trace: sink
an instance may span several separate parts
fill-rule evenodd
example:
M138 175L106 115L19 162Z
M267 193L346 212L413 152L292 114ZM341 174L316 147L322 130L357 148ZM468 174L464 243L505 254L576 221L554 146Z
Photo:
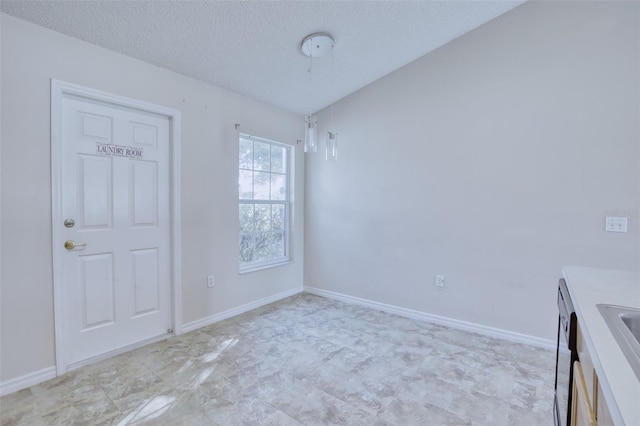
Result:
M625 313L620 316L621 319L638 343L640 343L640 311L633 313Z
M640 309L613 305L602 304L598 304L597 307L625 356L629 362L636 376L640 379Z

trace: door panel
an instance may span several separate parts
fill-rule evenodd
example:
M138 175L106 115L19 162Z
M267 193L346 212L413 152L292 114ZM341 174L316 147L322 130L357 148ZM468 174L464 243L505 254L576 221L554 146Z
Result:
M110 142L112 134L112 118L108 116L102 116L83 111L78 111L78 121L81 138L89 141L98 140L105 142Z
M136 250L131 252L133 260L133 286L135 290L134 295L134 316L158 311L159 289L160 285L158 274L158 249L146 249L144 250Z
M131 192L132 196L133 220L132 226L157 226L157 198L158 193L157 176L157 163L146 161L131 161Z
M106 254L102 254L83 256L79 256L79 260L81 269L80 275L82 296L83 302L82 307L83 317L82 332L98 326L113 324L115 317L114 307L113 274L113 257L111 253Z
M111 228L112 220L112 159L107 157L103 157L84 155L78 155L79 165L78 176L79 182L79 198L78 202L80 210L81 223L84 228Z
M146 146L152 149L156 150L158 146L158 127L142 123L131 122L130 124L133 135L133 142L135 145Z

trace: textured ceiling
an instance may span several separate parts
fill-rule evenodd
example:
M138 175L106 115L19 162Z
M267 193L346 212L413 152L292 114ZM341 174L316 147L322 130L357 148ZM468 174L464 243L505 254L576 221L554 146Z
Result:
M208 83L214 84L299 114L314 112L347 95L517 6L524 1L183 1L12 1L2 0L0 8L2 12ZM305 36L314 32L329 32L336 42L333 54L313 60L311 74L307 73L311 61L300 52L300 43Z

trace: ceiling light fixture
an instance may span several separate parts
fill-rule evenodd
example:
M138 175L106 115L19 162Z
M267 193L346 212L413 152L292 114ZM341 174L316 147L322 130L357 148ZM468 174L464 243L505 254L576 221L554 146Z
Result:
M312 58L324 56L332 51L335 43L333 38L328 33L315 33L309 35L304 38L301 44L301 50L303 54Z
M305 37L302 41L300 47L303 54L309 57L310 63L308 71L309 75L311 94L313 94L311 74L312 70L313 58L321 57L331 52L334 46L334 40L328 33L314 33ZM305 117L305 138L304 151L308 153L313 153L317 152L317 117L312 114Z

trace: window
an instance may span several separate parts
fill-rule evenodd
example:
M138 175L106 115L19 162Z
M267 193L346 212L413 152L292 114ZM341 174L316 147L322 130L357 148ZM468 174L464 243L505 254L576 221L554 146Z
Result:
M290 210L289 203L289 162L291 146L245 135L240 135L239 144L239 212L240 234L240 272L275 265L288 261L288 227Z

